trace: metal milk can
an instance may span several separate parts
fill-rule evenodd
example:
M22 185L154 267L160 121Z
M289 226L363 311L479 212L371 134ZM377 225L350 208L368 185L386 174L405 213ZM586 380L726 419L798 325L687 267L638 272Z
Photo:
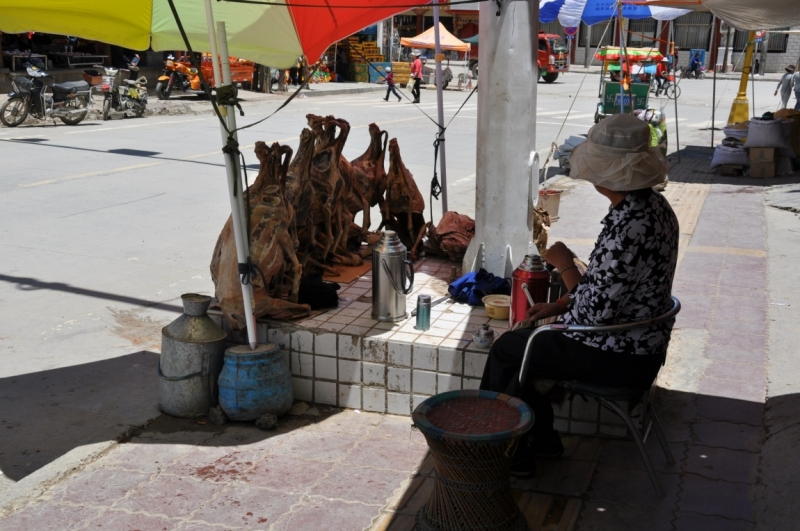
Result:
M225 349L225 340L227 335L206 313L211 301L211 297L197 294L183 294L182 298L184 309L184 314L162 329L162 352L158 367L159 383L159 408L165 413L179 417L193 417L206 414L210 408L217 404L217 380L222 369Z
M394 231L384 231L383 235L373 249L372 260L372 318L379 321L398 321L407 318L406 307L406 297L411 291L413 287L414 273L413 264L408 258L407 250Z
M521 264L512 274L511 300L509 316L509 328L513 327L517 323L525 319L527 311L531 306L525 291L529 293L535 303L548 302L550 283L550 275L539 255L526 255Z

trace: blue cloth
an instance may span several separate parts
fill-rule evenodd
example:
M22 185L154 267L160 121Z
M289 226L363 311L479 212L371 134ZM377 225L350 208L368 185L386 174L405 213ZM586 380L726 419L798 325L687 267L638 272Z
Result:
M474 306L483 306L482 299L485 295L495 294L511 295L511 286L508 279L497 277L493 274L488 272L481 268L478 272L472 272L465 275L455 281L449 286L448 291L452 298L459 302L468 304Z

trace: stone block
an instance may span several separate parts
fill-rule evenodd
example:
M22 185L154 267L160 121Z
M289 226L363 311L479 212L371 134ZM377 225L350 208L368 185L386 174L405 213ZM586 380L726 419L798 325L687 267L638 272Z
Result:
M387 344L385 340L375 338L365 337L363 340L363 360L379 363L384 363L386 359Z
M413 347L413 368L432 371L436 371L437 355L437 348L433 346L421 344L415 344Z
M466 377L462 379L462 389L471 389L475 390L479 389L480 383L480 379L466 378Z
M326 382L316 381L314 384L315 391L314 396L314 402L318 404L337 406L337 384L332 382Z
M361 387L357 385L351 385L339 384L338 389L339 407L356 409L360 409L362 407L361 402Z
M434 372L418 370L413 370L413 374L412 378L413 384L413 392L430 395L436 394L436 373Z
M438 393L442 393L447 391L460 390L461 388L461 377L459 376L439 373L437 376L438 382Z
M408 393L411 391L411 370L402 368L388 367L387 370L387 378L386 385L388 390L393 391L398 391Z
M409 343L390 341L388 344L388 361L389 365L404 367L411 367L411 357L412 345Z
M299 400L307 402L313 402L312 380L292 377L292 382L295 400Z
M338 359L338 381L344 383L361 383L361 362L357 361Z
M410 413L410 394L387 392L387 413L391 414L408 416Z
M312 332L305 330L299 330L292 333L291 339L292 343L292 351L308 353L310 354L314 352L313 348L314 340L314 336Z
M339 337L339 357L343 358L360 360L362 356L362 342L361 337L351 335L341 334Z
M382 413L386 412L386 393L385 389L381 389L364 387L362 390L363 402L363 410L368 411Z
M316 335L315 339L314 350L315 354L335 357L337 353L336 345L337 343L337 334L333 333L325 333Z
M362 380L365 385L376 385L382 387L386 387L386 369L384 364L380 363L373 363L364 361L362 364Z
M465 352L464 371L465 376L481 378L483 374L484 368L488 358L488 355L470 351Z
M336 358L321 356L315 356L314 364L315 362L314 374L315 378L337 381L337 362Z
M291 371L293 375L298 376L311 377L314 375L313 358L312 354L306 354L298 352L291 352Z
M438 371L442 373L447 373L459 375L464 371L462 369L464 353L461 351L451 348L445 347L440 347L438 355Z

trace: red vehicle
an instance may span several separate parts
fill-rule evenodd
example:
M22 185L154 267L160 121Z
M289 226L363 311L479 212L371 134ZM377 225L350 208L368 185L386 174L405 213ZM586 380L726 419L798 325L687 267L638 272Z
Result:
M567 48L563 38L558 35L539 32L538 53L538 65L541 76L546 83L553 83L558 77L560 73L564 73L569 71L568 57Z
M560 73L565 73L569 71L568 57L567 48L563 38L558 35L540 32L538 38L538 59L537 63L541 77L547 83L553 83L558 77ZM478 78L478 59L470 60L468 67L472 71L473 77Z

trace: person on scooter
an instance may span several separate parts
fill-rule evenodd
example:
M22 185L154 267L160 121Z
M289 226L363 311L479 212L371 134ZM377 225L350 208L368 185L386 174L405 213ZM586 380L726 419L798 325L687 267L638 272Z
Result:
M690 78L693 73L695 78L698 78L699 76L701 66L700 53L695 53L690 62L689 68L690 70Z
M659 96L662 89L666 92L666 89L669 84L668 76L669 72L669 65L668 67L669 59L664 56L659 63L656 68L655 79L657 86L655 93L655 96Z

